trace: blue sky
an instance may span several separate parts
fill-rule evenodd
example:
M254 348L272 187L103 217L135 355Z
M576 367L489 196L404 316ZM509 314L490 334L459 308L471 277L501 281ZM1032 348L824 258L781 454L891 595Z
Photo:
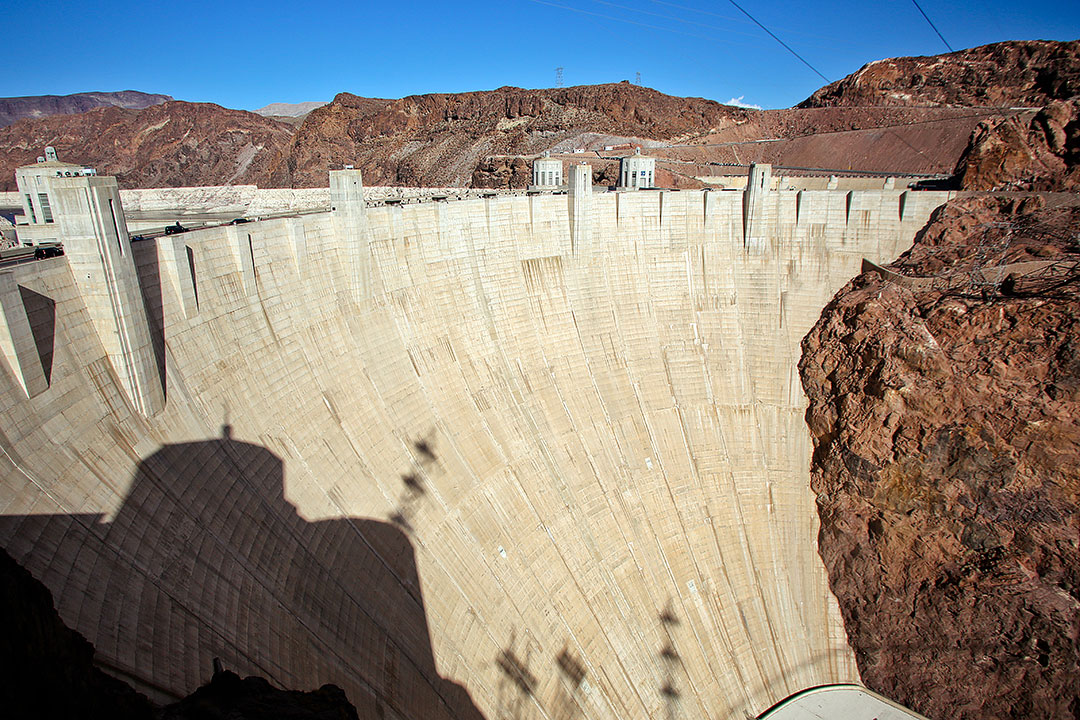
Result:
M63 94L82 91L134 89L250 110L275 101L329 100L340 90L371 97L492 89L502 86L550 87L555 85L555 67L563 67L564 85L633 81L640 72L642 84L673 95L702 96L722 102L735 98L763 107L788 107L826 83L725 0L507 0L503 2L308 2L115 2L96 2L10 2L4 12L6 69L0 82L0 96ZM736 1L830 80L837 80L869 61L891 56L936 54L948 50L910 0L785 2ZM1080 39L1080 3L1073 0L978 1L919 0L921 6L954 49L1011 39Z

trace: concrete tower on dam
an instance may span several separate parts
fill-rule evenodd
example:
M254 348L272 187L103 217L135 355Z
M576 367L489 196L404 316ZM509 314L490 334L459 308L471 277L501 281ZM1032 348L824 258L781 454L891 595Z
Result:
M545 152L543 156L534 160L532 168L532 187L537 188L557 188L563 186L563 164L561 159L551 158L549 152Z
M655 158L641 155L640 148L636 148L633 155L620 158L619 187L631 190L654 187L655 179Z
M753 716L808 686L859 682L856 665L816 547L817 520L808 478L811 445L797 370L801 340L831 296L868 260L886 263L904 250L947 193L899 191L789 191L751 184L745 192L593 193L589 166L570 166L567 195L523 195L366 207L359 171L331 173L332 210L129 242L113 180L97 177L58 178L54 209L68 254L0 272L3 361L0 371L0 543L51 590L62 619L94 643L101 666L161 700L187 693L207 679L214 656L231 669L297 690L337 683L366 718L637 718Z

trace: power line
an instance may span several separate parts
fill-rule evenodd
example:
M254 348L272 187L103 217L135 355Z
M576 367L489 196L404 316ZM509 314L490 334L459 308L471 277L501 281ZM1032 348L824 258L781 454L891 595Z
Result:
M734 20L741 23L750 23L744 17L734 16L713 12L662 0L649 0L655 4L668 6L682 10L711 16L728 20ZM804 37L828 41L830 48L837 44L841 44L860 48L865 47L865 43L852 42L840 39L834 36L829 36L795 30L786 27L781 29L788 35L798 35Z
M954 52L954 50L928 16L916 0L912 0L913 3L931 27L946 46L950 52Z
M832 82L806 60L755 18L735 2L735 0L729 0L730 3L751 20L804 64L819 76L827 83Z
M544 0L528 0L529 2L561 9L573 12L640 27L692 37L698 38L714 42L718 42L716 37L674 29L628 19L595 12Z
M606 0L593 0L593 2L628 12L658 17L686 25L691 25L710 30L718 30L728 35L740 35L747 38L757 38L756 33L734 30L716 25L709 25L681 17L652 12ZM619 23L627 23L669 32L676 32L680 35L688 35L693 38L704 38L715 42L716 38L710 38L656 25L649 25L628 20L622 17L614 17L575 8L565 8L565 6L539 0L531 0L543 4L579 13L610 19ZM727 17L727 15L715 15L719 17Z
M666 14L653 12L615 3L608 0L591 0L596 3L609 6L618 9L673 21L687 25L691 25L710 30L717 30L729 35L736 34L748 37L758 37L755 33L743 32L715 25L711 25ZM715 16L730 19L729 16L717 15ZM669 30L673 33L679 31Z

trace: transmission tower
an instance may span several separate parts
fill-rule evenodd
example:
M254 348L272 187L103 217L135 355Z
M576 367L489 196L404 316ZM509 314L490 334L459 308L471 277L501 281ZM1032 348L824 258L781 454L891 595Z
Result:
M639 85L643 84L641 82L641 74L639 70L635 75L635 84Z
M555 69L555 81L556 87L560 88L564 86L563 76L563 72L564 68L560 66Z

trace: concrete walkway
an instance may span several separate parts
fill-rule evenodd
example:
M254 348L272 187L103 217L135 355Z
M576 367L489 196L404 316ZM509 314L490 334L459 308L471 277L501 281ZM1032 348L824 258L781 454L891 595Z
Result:
M758 716L759 720L925 720L924 717L858 685L829 685L809 689L796 694L781 702Z

